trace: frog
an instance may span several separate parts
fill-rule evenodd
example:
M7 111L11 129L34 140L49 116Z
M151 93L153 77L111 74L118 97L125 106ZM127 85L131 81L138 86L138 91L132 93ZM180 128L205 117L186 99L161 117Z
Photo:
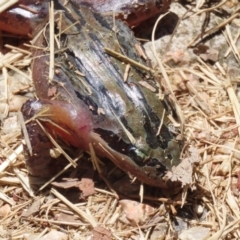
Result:
M60 9L58 18L61 18L61 24L55 24L55 33L58 38L58 47L54 54L54 73L53 78L49 79L49 29L48 25L36 41L38 48L33 51L32 76L38 99L30 99L22 106L22 112L26 120L35 116L54 137L86 152L93 150L97 156L109 159L118 167L141 182L145 184L161 188L168 188L172 184L164 179L165 173L180 163L180 143L177 139L175 130L169 124L167 116L175 111L173 104L167 96L159 100L159 92L163 86L156 80L158 77L151 68L147 66L147 60L138 51L140 45L127 25L122 21L117 20L112 16L108 16L94 11L87 6L76 6L74 2L70 1L65 5L58 1L56 5ZM26 148L26 164L31 175L40 177L48 174L48 167L50 163L49 151L48 147L52 145L34 120L27 124L33 154ZM125 82L124 75L128 64L108 54L107 48L137 62L139 67L130 66L130 71ZM142 80L153 87L153 92L141 85Z

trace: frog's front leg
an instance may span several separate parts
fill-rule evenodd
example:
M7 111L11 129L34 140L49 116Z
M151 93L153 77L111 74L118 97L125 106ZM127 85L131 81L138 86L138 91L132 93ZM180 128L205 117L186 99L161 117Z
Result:
M89 150L90 137L90 133L92 130L92 123L91 116L85 107L78 104L74 106L68 103L61 101L44 99L46 100L29 100L22 106L22 112L25 120L38 116L37 119L55 139L60 138L62 141L81 149L87 151ZM49 139L35 120L33 120L26 125L32 149L33 154L31 155L28 148L25 145L26 159L26 164L31 175L42 177L50 177L53 173L50 166L51 162L50 150L53 146Z

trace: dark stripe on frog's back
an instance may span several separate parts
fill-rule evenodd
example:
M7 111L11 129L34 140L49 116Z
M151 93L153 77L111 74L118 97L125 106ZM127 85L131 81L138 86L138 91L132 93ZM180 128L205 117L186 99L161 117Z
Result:
M108 29L108 30L112 31L112 27L113 27L111 22L107 20L109 19L105 17L104 17L101 15L97 13L93 12L93 17L95 18L96 22L100 23L101 26Z
M82 43L82 48L79 44L79 49L72 47L76 45L76 41L74 44L74 37L70 35L68 36L69 48L72 49L78 60L76 63L80 71L84 72L86 75L86 81L92 86L96 101L100 107L104 107L106 111L110 104L116 113L124 122L129 131L134 133L139 132L138 136L134 137L147 137L147 143L151 145L152 148L157 148L156 143L160 141L155 136L157 127L160 123L160 119L153 112L148 103L146 102L140 89L138 93L141 93L143 104L139 100L133 105L134 100L132 97L133 92L127 85L123 83L123 79L124 67L120 71L116 64L116 60L107 56L102 50L102 38L106 32L108 36L112 34L112 40L116 34L109 31L109 26L104 22L105 27L96 20L98 14L94 14L94 19L90 10L84 10L85 17L88 16L88 21L91 17L90 21L94 27L91 33L91 28L90 24L85 22L84 26L75 25L75 32L82 32L78 36L78 43ZM115 99L110 92L114 92L115 88L111 90L110 86L111 82L108 79L102 86L98 81L96 86L96 79L93 79L95 75L90 73L95 69L89 69L90 71L86 73L86 59L82 58L77 52L80 52L83 56L88 50L92 50L92 57L96 56L101 59L101 63L100 68L104 66L110 78L116 79L118 86L126 90L120 90L119 93L125 93L120 95L126 105L126 103L133 106L126 109L134 109L139 103L142 105L141 109L138 113L138 119L143 119L145 117L144 129L137 130L136 122L126 121L127 114L131 115L133 113L125 112L121 113L118 108L119 103L115 101ZM122 36L121 43L123 42L125 51L130 57L142 62L142 61L134 50L134 43L126 37ZM169 141L172 137L167 128L164 125L165 141ZM120 23L117 22L117 26L120 25L122 31L124 28L124 33L127 37L131 34L127 28ZM114 116L109 112L107 117L115 121L118 131L121 129ZM136 79L129 79L129 82L133 81L136 85ZM112 43L108 43L110 48L115 45ZM132 45L132 50L128 52L129 46ZM85 43L88 47L84 49L84 45ZM127 142L129 140L123 136L123 137ZM80 13L79 19L83 18ZM85 31L85 26L86 27L89 32ZM82 90L76 89L78 93ZM103 99L107 99L104 104ZM103 101L103 105L98 103ZM142 76L134 75L140 77L140 81ZM81 61L85 59L85 63ZM141 128L141 123L138 127ZM102 125L104 128L104 121ZM127 125L126 122L131 123ZM116 50L120 52L120 49ZM107 61L103 61L107 58Z

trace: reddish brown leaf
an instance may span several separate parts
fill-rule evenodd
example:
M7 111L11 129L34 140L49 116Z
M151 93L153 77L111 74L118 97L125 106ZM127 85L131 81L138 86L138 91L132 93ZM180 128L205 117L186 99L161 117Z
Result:
M135 201L127 200L122 200L119 202L122 207L124 212L125 212L127 218L131 223L134 227L135 226L139 225L139 223L144 222L149 216L150 215L154 213L155 209L152 207L146 204L143 204Z
M35 200L29 208L25 211L23 211L21 216L24 217L28 217L33 215L39 212L40 207L41 203L41 202L40 198L39 198Z
M82 191L83 197L86 197L94 194L95 193L94 184L93 180L88 178L82 178L82 179L79 185L79 189Z
M105 228L101 227L102 226L98 226L94 228L93 231L93 235L91 239L92 240L110 240L112 239L111 235L112 236L111 232Z
M62 179L66 181L64 182L52 182L52 185L56 187L66 189L76 187L78 187L80 182L78 179Z
M62 221L63 222L76 223L80 222L79 223L82 221L76 219L76 216L74 215L60 212L59 214L56 214L55 219L56 220L60 222Z

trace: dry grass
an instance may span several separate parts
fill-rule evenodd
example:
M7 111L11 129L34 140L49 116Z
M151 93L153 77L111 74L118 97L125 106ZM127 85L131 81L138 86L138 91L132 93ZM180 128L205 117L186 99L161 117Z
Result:
M10 7L11 6L18 2L18 0L2 0L0 4L0 13L4 11Z
M0 227L0 239L38 239L52 229L65 233L72 239L89 239L98 225L102 226L111 231L113 239L150 239L150 232L156 231L155 225L161 227L162 233L156 232L165 239L174 239L176 228L173 223L170 216L187 223L189 228L196 226L210 229L210 234L207 239L240 239L239 227L240 221L239 196L240 184L240 142L239 138L240 130L240 114L239 97L236 89L240 76L236 76L236 79L230 79L226 66L222 66L219 62L212 66L198 58L190 67L172 68L158 60L159 64L167 85L171 84L176 102L178 103L184 129L185 145L182 156L188 157L187 149L189 145L197 149L202 160L196 165L194 173L194 182L190 187L194 190L187 192L185 188L183 193L175 194L172 198L164 191L159 195L145 193L143 188L139 190L142 199L148 204L140 207L144 210L142 215L138 212L142 219L137 226L126 215L126 209L119 202L118 196L104 177L106 185L100 188L95 187L95 193L80 203L73 203L53 187L49 188L49 184L53 181L63 172L72 167L70 163L56 176L46 183L34 178L30 180L41 187L39 192L34 192L31 187L24 161L22 139L19 125L13 123L16 119L10 104L16 96L8 92L22 93L33 86L29 81L31 74L29 65L32 57L28 51L10 46L5 46L11 49L8 53L0 55L0 68L2 72L1 98L0 105L2 121L2 126L0 134L0 213L1 220ZM233 37L228 24L240 14L237 12L220 23L215 28L205 31L204 36L221 29L226 41L230 45L225 55L234 54L236 62L240 61L239 50L236 44L240 34ZM11 76L14 71L14 76L22 76L25 80L24 84L19 86L17 91L13 91ZM199 10L205 1L197 1L195 14L214 11L216 7ZM187 209L191 209L191 217L177 216L184 204ZM94 155L95 165L101 174L101 163ZM199 33L189 46L196 42L203 36ZM79 158L68 160L75 163L81 159L81 154ZM139 202L141 197L128 194ZM220 8L226 1L216 6ZM147 206L155 206L148 211ZM50 72L50 80L54 74ZM172 83L168 78L175 79ZM183 89L177 92L173 89ZM200 78L200 82L195 79Z

